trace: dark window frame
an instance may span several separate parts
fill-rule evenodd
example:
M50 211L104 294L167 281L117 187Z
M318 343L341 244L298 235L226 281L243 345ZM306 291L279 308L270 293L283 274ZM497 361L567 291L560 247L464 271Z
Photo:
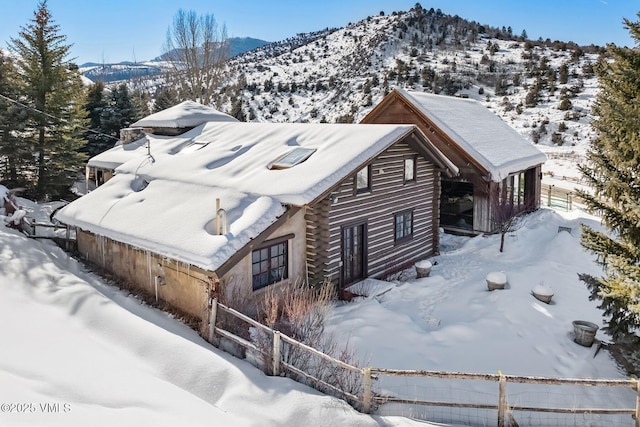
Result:
M413 239L414 230L415 226L414 221L414 209L408 209L394 213L393 220L394 218L394 244L400 244L409 241Z
M267 241L251 252L252 278L252 288L254 292L289 278L289 241L294 235L287 235L287 236ZM256 273L256 265L258 266Z
M372 190L372 168L370 164L362 168L357 171L354 177L354 194L370 193ZM366 168L367 174L367 186L359 188L358 176L361 171L365 170Z
M417 180L417 156L411 156L409 157L404 157L403 164L403 181L406 185L406 183L416 182ZM413 169L412 177L408 179L407 176L407 163L408 161L412 163Z

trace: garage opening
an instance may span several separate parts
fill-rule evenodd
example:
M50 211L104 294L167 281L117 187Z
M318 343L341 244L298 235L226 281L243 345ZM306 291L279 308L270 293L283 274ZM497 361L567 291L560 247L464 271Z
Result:
M440 222L442 226L448 227L452 227L465 230L473 230L473 199L474 189L472 183L453 180L442 180L442 184L440 210Z

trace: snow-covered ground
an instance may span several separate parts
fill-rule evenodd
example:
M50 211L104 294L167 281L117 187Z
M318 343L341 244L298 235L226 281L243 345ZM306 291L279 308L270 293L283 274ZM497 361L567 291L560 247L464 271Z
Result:
M288 379L268 377L250 365L218 350L203 341L194 331L162 312L140 304L139 300L103 283L60 249L49 242L30 240L17 231L0 227L0 426L299 426L304 425L404 426L413 424L409 419L394 417L372 417L360 414L343 401L326 396Z
M625 375L607 351L601 349L594 358L596 346L589 348L574 343L572 320L587 320L602 327L602 315L595 302L589 301L587 288L578 278L578 273L603 274L592 255L584 252L579 243L580 222L600 228L599 220L579 211L561 213L543 209L528 216L522 228L506 238L505 252L499 253L499 236L460 237L444 235L441 254L431 259L434 264L429 277L416 279L414 272L409 280L392 282L372 281L375 289L368 296L337 307L330 320L331 329L344 343L348 343L369 366L381 368L481 373L572 378L595 378L624 379ZM635 393L628 389L588 388L579 389L565 386L510 385L512 404L555 407L594 407L635 408ZM378 392L404 398L463 402L480 401L497 404L497 383L413 380L383 376L377 382ZM507 289L489 291L484 278L491 272L504 272L508 280ZM392 408L386 413L439 418L439 413L427 408ZM552 304L546 304L534 298L530 292L540 284L553 289ZM570 418L573 426L592 421L597 425L612 425L612 418L594 416L583 420ZM475 414L477 425L491 424L493 414ZM536 417L528 413L515 417L522 425L547 425L542 421L523 424L519 417ZM446 413L450 420L465 414L459 410ZM609 337L599 330L596 337L607 343ZM571 228L571 233L557 230L559 226ZM626 415L619 419L632 424L630 416Z
M268 377L250 365L212 347L190 329L164 313L140 303L137 299L105 283L50 242L29 240L17 231L0 226L0 402L0 426L120 426L231 425L237 426L362 425L404 426L417 424L409 418L434 415L432 419L455 419L460 414L429 412L424 408L381 407L384 416L363 416L342 401L321 394L288 379ZM430 277L393 282L375 282L383 292L338 305L329 319L329 329L355 350L361 361L378 368L439 370L582 378L626 378L607 352L579 346L572 339L572 320L586 320L601 325L601 313L588 298L588 292L577 276L578 271L599 275L599 269L579 245L579 222L598 226L597 220L577 211L562 215L546 209L531 215L516 234L507 238L505 253L498 253L498 236L467 238L444 235L441 254L430 261L435 262ZM420 399L487 400L495 405L496 384L433 384L381 377L375 384L376 392ZM545 403L541 395L550 396L554 404L634 408L635 396L630 390L608 389L532 391L533 386L508 385L508 392L517 390L518 404ZM506 290L489 292L483 278L492 271L504 271L509 279ZM552 305L545 304L531 297L530 291L542 282L554 290ZM469 424L494 424L493 415L473 413ZM597 425L609 425L610 418L588 418ZM571 234L558 231L558 226L572 227ZM607 337L598 331L598 338L607 341ZM629 415L619 419L631 422Z

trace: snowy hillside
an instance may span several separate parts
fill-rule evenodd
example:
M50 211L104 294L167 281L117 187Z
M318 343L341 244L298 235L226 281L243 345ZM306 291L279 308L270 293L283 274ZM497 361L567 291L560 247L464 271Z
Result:
M286 121L334 121L342 116L352 114L356 120L372 105L365 105L370 101L377 102L389 86L397 85L451 95L465 93L475 98L492 101L486 105L512 113L506 116L516 118L515 106L523 102L529 89L540 76L545 86L551 86L550 79L555 79L554 91L540 89L539 108L558 107L563 89L571 90L570 96L581 93L586 80L594 78L588 66L596 60L598 49L592 47L593 53L586 53L574 44L555 42L547 45L517 40L514 36L432 10L413 9L388 16L374 16L334 31L301 46L293 46L284 52L261 49L244 55L231 63L232 70L236 71L241 95L247 103L247 111L253 111L257 120ZM558 71L564 63L568 68L568 83L558 83ZM545 76L548 69L556 72L554 77ZM514 107L512 111L503 99L504 95ZM579 101L575 111L588 106ZM499 78L501 82L496 95L496 82ZM478 95L480 88L486 93Z
M597 80L592 69L602 49L594 46L585 47L563 42L531 42L511 35L509 31L494 29L437 11L416 8L386 16L373 16L338 30L327 30L302 45L281 43L276 49L271 44L230 61L230 76L221 92L219 107L224 111L235 111L239 105L246 120L277 122L358 122L394 86L448 95L467 96L480 101L553 159L545 173L563 169L563 162L574 166L563 174L576 180L575 159L580 158L593 134L590 126L592 105L597 89Z

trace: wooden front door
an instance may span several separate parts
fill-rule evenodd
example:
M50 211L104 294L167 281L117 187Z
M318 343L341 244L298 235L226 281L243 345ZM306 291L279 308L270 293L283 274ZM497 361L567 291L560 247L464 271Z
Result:
M343 288L353 283L366 277L367 272L366 265L366 223L342 227L342 286Z

